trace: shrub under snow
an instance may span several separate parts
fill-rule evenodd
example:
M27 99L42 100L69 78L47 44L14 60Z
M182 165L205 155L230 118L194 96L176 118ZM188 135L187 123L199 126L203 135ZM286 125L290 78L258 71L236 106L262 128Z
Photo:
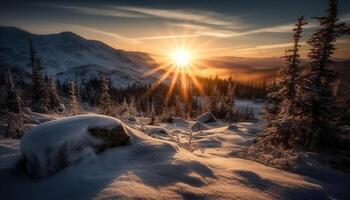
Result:
M21 160L19 161L19 165L24 168L27 173L33 177L46 177L71 164L84 160L88 160L94 157L96 153L99 153L108 148L125 145L128 142L129 138L123 125L120 121L114 118L100 115L81 115L52 121L41 124L25 134L21 141L20 149L21 151Z

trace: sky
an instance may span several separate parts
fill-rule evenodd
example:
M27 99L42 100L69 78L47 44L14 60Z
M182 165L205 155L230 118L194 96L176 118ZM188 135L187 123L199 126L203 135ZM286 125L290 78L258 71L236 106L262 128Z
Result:
M163 56L178 48L187 48L194 52L199 57L226 56L249 57L273 57L282 56L285 50L291 48L292 30L293 25L300 16L304 15L309 23L305 28L302 43L301 55L305 57L308 47L305 43L312 32L317 29L317 21L310 17L323 15L327 5L327 0L217 0L213 1L199 0L186 1L178 0L174 1L118 0L113 1L103 0L44 1L22 0L0 0L0 25L7 26L15 26L36 34L47 34L70 31L88 39L99 40L115 48L131 51L141 51L156 55ZM350 58L350 37L346 36L337 41L338 50L334 57L341 58ZM350 0L338 0L340 20L350 23Z

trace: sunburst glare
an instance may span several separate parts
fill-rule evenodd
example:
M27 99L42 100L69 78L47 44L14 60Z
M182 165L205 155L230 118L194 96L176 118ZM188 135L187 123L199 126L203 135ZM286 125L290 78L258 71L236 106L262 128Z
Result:
M185 49L178 49L171 53L171 58L174 64L178 67L184 68L185 67L189 66L189 65L191 62L191 52L189 50Z

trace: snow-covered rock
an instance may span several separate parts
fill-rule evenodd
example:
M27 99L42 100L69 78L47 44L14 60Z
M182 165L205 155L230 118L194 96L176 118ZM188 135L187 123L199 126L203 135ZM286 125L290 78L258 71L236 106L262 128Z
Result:
M99 153L108 148L125 145L128 141L129 137L127 134L123 124L118 120L114 118L100 115L81 115L50 121L39 125L25 134L21 141L20 149L22 158L21 157L20 163L31 177L46 177L71 164L84 160L89 160L95 157L95 153Z
M147 133L149 135L171 135L170 131L163 127L159 126L155 126L147 125L146 128L145 133Z
M204 123L216 122L217 121L214 115L210 112L205 112L207 113L204 113L198 117L197 116L196 121L198 121Z
M208 130L209 128L208 126L201 122L198 121L196 122L191 126L191 130L193 131L197 131Z

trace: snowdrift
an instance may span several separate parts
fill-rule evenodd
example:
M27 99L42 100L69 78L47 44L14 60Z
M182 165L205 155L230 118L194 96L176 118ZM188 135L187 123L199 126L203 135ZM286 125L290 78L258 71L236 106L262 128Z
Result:
M146 127L145 133L146 133L151 136L152 135L171 135L171 133L167 129L160 126L156 126L148 125Z
M105 116L95 115L81 115L52 121L44 123L34 128L24 135L20 145L22 158L19 163L28 173L31 177L46 177L73 163L84 160L90 160L94 157L96 153L100 153L109 148L125 145L128 142L129 138L123 124L117 119Z
M0 177L3 182L0 187L0 199L132 199L244 199L248 200L253 199L349 199L350 195L348 188L350 175L330 169L326 166L311 162L303 163L307 168L299 168L303 173L293 173L269 167L256 162L232 156L231 152L240 150L253 142L258 124L254 123L237 123L236 129L228 129L227 125L216 125L207 130L193 134L193 143L206 148L203 152L198 151L190 152L177 146L174 142L170 142L170 137L183 136L188 136L188 131L181 130L182 133L164 136L168 141L154 138L131 128L114 118L96 115L77 116L81 118L81 126L75 123L71 126L53 126L65 131L70 131L78 126L86 131L91 124L104 128L112 127L116 124L122 124L129 138L129 145L116 148L111 148L99 154L87 162L79 162L63 169L57 173L44 179L33 180L21 173L17 173L14 169L19 156L19 140L0 139ZM51 122L55 123L66 120L71 121L72 117ZM30 149L36 150L37 146L30 146ZM49 122L38 126L46 126ZM153 127L155 132L159 127ZM63 135L70 135L64 131ZM159 132L158 135L165 135Z

